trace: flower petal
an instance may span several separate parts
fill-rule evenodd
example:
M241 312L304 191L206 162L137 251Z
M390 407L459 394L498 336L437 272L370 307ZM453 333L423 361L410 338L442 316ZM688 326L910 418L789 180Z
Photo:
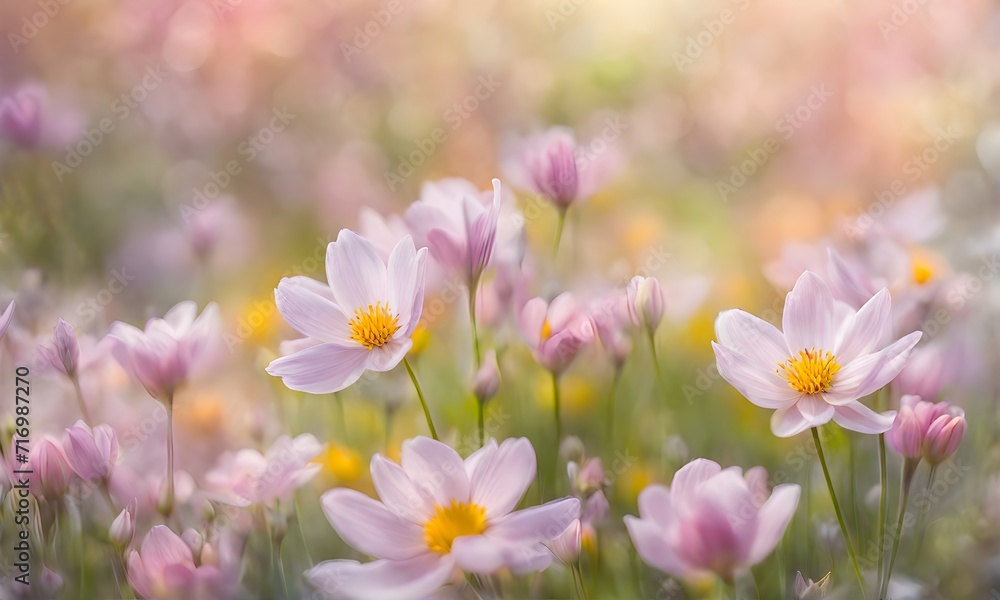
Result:
M753 565L764 560L774 549L777 545L794 515L800 497L801 487L795 484L783 484L775 487L770 497L760 508L757 514L757 526L755 536L749 553L748 564Z
M889 411L881 414L876 412L859 402L853 402L842 406L836 406L833 421L844 428L861 433L870 434L884 433L891 428L897 411Z
M802 415L798 408L798 402L788 407L779 409L774 412L771 419L771 428L773 433L779 437L791 437L806 430L810 427L809 421Z
M638 507L641 518L653 521L662 527L671 522L674 517L671 502L670 490L662 485L654 484L648 486L639 493L638 498Z
M641 558L648 564L668 574L681 578L685 577L689 569L672 546L668 544L666 533L652 522L644 519L637 518L631 515L625 515L624 521L632 542Z
M411 237L407 235L397 243L389 257L387 269L387 301L391 310L396 314L399 332L395 335L409 337L419 316L424 291L424 272L423 268L426 250L422 249L418 256Z
M275 299L277 307L285 321L302 334L321 341L334 343L344 346L357 345L351 338L351 330L348 316L331 300L316 293L315 286L310 284L302 285L303 277L282 279L275 291ZM321 286L327 288L326 284Z
M345 571L347 576L336 591L341 597L352 600L424 600L447 583L455 573L455 564L451 557L429 553L403 561L387 560L379 560L364 564L357 569Z
M510 513L496 520L488 530L490 537L512 542L548 541L559 535L569 524L580 516L580 500L573 497L568 497Z
M836 328L834 321L834 299L828 286L818 275L806 270L799 278L792 290L787 296L783 314L783 330L790 356L797 355L800 350L813 348L827 350L834 347Z
M367 355L365 364L365 368L377 372L385 372L393 369L400 363L412 346L413 342L408 338L394 338L381 347L373 347L370 351L366 351Z
M846 364L858 357L873 352L883 341L888 339L891 332L892 323L891 312L891 298L887 289L883 288L862 306L847 322L833 352L840 364Z
M675 473L670 488L672 506L676 508L695 498L697 490L704 482L721 471L721 466L715 462L701 457L690 462Z
M772 364L770 370L764 370L752 361L722 345L712 342L720 375L753 404L765 408L780 408L789 406L801 397L801 393L791 387L788 382L777 374L777 364Z
M385 505L357 491L344 488L337 488L324 493L321 498L322 509L330 523L345 542L362 553L381 558L393 560L404 560L428 552L422 527L401 517L388 509Z
M742 310L728 310L720 313L715 324L716 335L720 344L753 361L755 366L773 373L776 364L783 364L790 356L784 336L771 324Z
M368 353L363 347L358 346L350 347L329 343L310 347L290 355L276 359L269 364L266 370L270 375L282 378L284 384L291 389L317 394L328 393L339 391L353 384L363 374Z
M912 349L921 337L922 332L913 332L876 353L862 356L847 364L835 375L832 388L826 395L831 404L842 405L866 396L882 388L895 378L904 367Z
M337 240L328 246L326 261L327 277L338 305L346 312L351 312L355 309L388 301L386 285L386 266L371 243L351 230L344 229L339 232Z
M454 500L461 502L468 502L470 496L469 489L469 482L462 459L455 450L443 443L423 436L419 436L405 441L402 446L401 456L403 469L414 484L420 487L433 498L435 503L443 506L449 504Z
M371 473L373 484L382 502L391 510L403 518L417 523L424 522L432 516L434 511L433 500L429 495L412 481L400 465L376 453L371 462Z
M493 519L505 515L513 510L535 478L536 468L536 455L528 438L504 439L492 459L479 465L471 480L471 501L485 507L487 519Z
M815 395L804 395L797 404L797 407L802 416L808 423L811 428L817 426L827 423L832 419L834 412L834 406L826 402L821 396Z

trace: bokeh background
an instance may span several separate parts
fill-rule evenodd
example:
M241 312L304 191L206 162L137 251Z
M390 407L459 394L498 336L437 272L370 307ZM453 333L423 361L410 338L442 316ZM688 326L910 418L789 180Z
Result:
M773 557L755 574L763 597L778 597L796 568L816 579L846 559L806 439L778 440L768 431L768 412L755 408L719 378L709 342L718 311L736 306L775 320L788 287L803 268L823 263L827 244L850 250L874 228L895 236L895 248L929 271L905 285L959 285L960 308L947 286L931 295L948 317L914 322L931 339L956 338L962 373L948 385L946 398L977 414L959 458L973 467L941 496L924 549L897 567L925 598L989 598L1000 585L1000 486L997 482L997 292L995 262L1000 246L1000 9L984 0L783 1L530 0L522 2L279 0L37 0L0 4L0 96L10 99L28 89L38 100L40 130L28 140L13 134L0 104L0 280L2 301L18 298L17 325L29 339L48 338L59 315L98 339L116 319L139 325L183 300L219 303L229 352L219 367L177 397L178 464L197 480L224 450L266 446L279 434L313 433L327 445L320 477L296 495L303 532L286 543L286 572L300 574L309 560L353 556L318 512L318 494L336 484L372 491L366 464L373 452L397 453L402 440L423 431L423 416L400 372L370 377L334 398L295 394L262 371L281 341L296 336L273 307L273 289L282 276L304 273L322 279L324 249L342 227L365 230L360 212L400 213L419 195L422 181L461 176L486 189L492 177L505 178L505 162L517 138L557 125L569 126L595 159L615 163L615 174L598 193L571 211L560 256L550 256L557 212L529 193L512 194L532 261L531 295L610 288L638 273L661 278L672 316L657 338L665 390L659 386L647 347L637 342L615 393L616 445L602 438L614 370L597 344L564 377L566 427L610 470L613 517L602 528L603 564L594 570L593 597L629 597L636 577L646 597L681 598L655 571L632 571L621 516L635 510L635 495L649 482L663 482L691 456L784 472L805 490L783 557ZM428 292L426 346L416 361L434 410L454 444L467 450L475 429L465 300L446 301ZM547 480L556 482L549 381L508 323L484 334L502 352L503 387L493 403L494 437L531 437ZM878 483L873 441L830 429L839 482L855 491L850 514L863 530L874 523L870 490ZM110 360L93 391L108 421L120 406L156 407ZM58 432L76 420L58 380L39 375L36 430ZM128 460L157 469L163 432L158 429ZM108 592L94 579L81 590L71 561L63 574L67 598ZM547 579L539 597L564 597L573 587L567 574ZM270 573L247 572L249 589L269 590ZM269 544L251 539L247 554L266 556ZM296 576L289 576L294 594L306 594ZM528 498L551 498L542 484Z

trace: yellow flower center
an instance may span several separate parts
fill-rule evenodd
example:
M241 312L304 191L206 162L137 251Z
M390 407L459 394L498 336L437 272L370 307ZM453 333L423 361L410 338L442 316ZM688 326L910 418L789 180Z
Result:
M778 363L779 368L776 372L785 379L793 389L806 394L816 394L827 391L832 387L834 376L841 368L832 352L812 349L806 350L800 350L798 356L788 359L784 364Z
M465 503L452 500L451 505L445 506L435 505L435 513L424 525L425 540L430 550L443 554L449 553L453 542L458 537L482 534L487 528L485 512L485 508L473 503Z
M934 271L931 263L914 260L913 265L913 279L916 284L922 285L931 280L934 275Z
M366 347L369 351L376 347L380 347L386 344L392 336L399 328L397 315L391 313L388 304L384 305L380 301L374 305L359 308L354 311L354 316L349 322L352 331L351 338Z
M547 319L544 319L540 335L542 340L547 340L551 337L552 333L552 329L551 325Z

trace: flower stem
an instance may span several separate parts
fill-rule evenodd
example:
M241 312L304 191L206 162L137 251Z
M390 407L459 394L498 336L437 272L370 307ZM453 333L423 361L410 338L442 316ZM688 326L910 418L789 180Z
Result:
M609 448L614 448L614 435L615 431L614 427L616 407L615 401L622 371L622 367L616 367L607 399L606 416L607 443Z
M887 569L879 591L879 599L884 600L886 596L900 541L905 513L913 476L918 462L910 459L905 459L902 474L900 488L900 501L899 503L895 535Z
M484 419L485 405L477 399L478 413L478 429L480 448L485 444L485 432Z
M917 542L914 549L918 550L922 547L926 531L926 521L929 510L931 488L935 478L937 466L931 464L927 480L925 485L924 496L920 504L920 510L917 522Z
M469 285L469 311L473 344L473 348L475 361L475 365L477 369L481 366L481 353L477 325L476 308L475 310L478 287L478 278Z
M90 414L84 398L81 386L79 382L78 376L74 373L70 378L75 390L75 395L84 421L93 426L94 423Z
M437 440L439 439L433 423L432 417L420 385L412 368L407 359L404 357L402 362L413 384L421 404L429 429L433 439Z
M555 428L556 434L556 438L557 456L558 454L558 447L562 440L562 429L560 400L559 377L555 372L552 372L552 385L554 405Z
M666 384L660 368L660 364L656 347L655 336L655 332L650 331L648 335L648 339L651 350L653 365L657 382L660 388L660 393L666 396L667 392Z
M811 429L818 456L825 478L830 495L844 540L846 549L861 588L862 598L866 598L865 589L865 582L856 556L854 547L839 503L836 496L834 487L823 449L819 433L817 427Z
M554 246L553 255L557 257L560 245L565 223L567 209L563 208L558 208L558 216L557 227Z
M884 433L878 434L879 452L880 478L880 496L878 516L878 546L877 557L878 561L877 576L877 584L881 590L883 578L883 568L886 530L887 496L887 486L886 446Z
M167 457L166 489L165 496L161 499L161 503L158 507L159 511L165 516L169 517L172 512L174 504L174 447L173 424L173 398L170 394L164 403L167 414L167 431L166 435Z

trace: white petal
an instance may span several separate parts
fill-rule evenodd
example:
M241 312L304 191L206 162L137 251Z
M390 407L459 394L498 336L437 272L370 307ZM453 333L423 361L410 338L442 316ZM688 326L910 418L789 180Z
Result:
M773 433L779 437L791 437L806 430L810 427L809 423L799 410L797 403L788 407L776 410L771 419L771 428Z
M755 364L755 362L719 344L712 342L721 376L754 404L766 408L778 408L785 407L795 402L802 394L789 386L788 382L777 374L777 364L772 364L769 370Z
M806 270L800 277L792 290L787 296L783 316L783 332L790 352L789 356L796 355L800 350L813 348L827 350L831 349L836 341L835 336L837 329L834 319L834 300L828 285L816 274Z
M333 301L317 294L314 288L319 286L301 286L302 278L290 279L286 278L281 280L275 292L276 305L286 322L302 334L321 341L336 343L343 346L357 345L357 342L351 339L351 329L348 324L349 319ZM320 284L323 288L327 288L326 284Z
M404 560L428 552L422 527L397 515L381 503L357 491L344 488L338 488L326 492L321 498L322 511L343 540L355 549L372 556L394 560Z
M293 354L279 358L270 363L266 370L271 375L281 377L285 385L291 389L317 394L330 393L342 390L357 381L365 369L365 362L368 352L360 346L349 347L326 343L307 348Z
M888 291L884 288L874 296L854 315L846 323L836 347L832 350L839 362L845 364L860 356L870 353L889 337L892 325L891 310L891 299Z
M870 434L884 433L891 428L897 411L890 411L880 414L870 409L859 402L853 402L846 405L836 407L836 411L832 420L844 428L861 433Z
M427 437L420 436L405 441L402 446L402 467L413 483L429 494L437 504L444 506L450 504L452 500L468 502L470 497L469 482L462 459L455 450L445 444Z
M340 231L337 241L328 246L326 267L328 280L338 304L345 312L352 313L356 309L373 305L379 302L385 303L388 299L386 281L386 267L372 244L354 232L345 229Z
M535 478L536 468L536 457L531 443L525 438L505 439L491 460L480 465L471 480L471 501L485 507L487 518L492 519L502 516L513 510Z
M715 324L716 335L720 344L754 361L755 366L773 372L775 365L786 361L790 356L788 348L783 335L771 324L742 310L727 310L719 314Z
M414 483L398 464L376 453L371 462L371 473L373 484L382 502L391 510L406 519L418 523L424 522L432 516L434 511L433 500L427 493Z

